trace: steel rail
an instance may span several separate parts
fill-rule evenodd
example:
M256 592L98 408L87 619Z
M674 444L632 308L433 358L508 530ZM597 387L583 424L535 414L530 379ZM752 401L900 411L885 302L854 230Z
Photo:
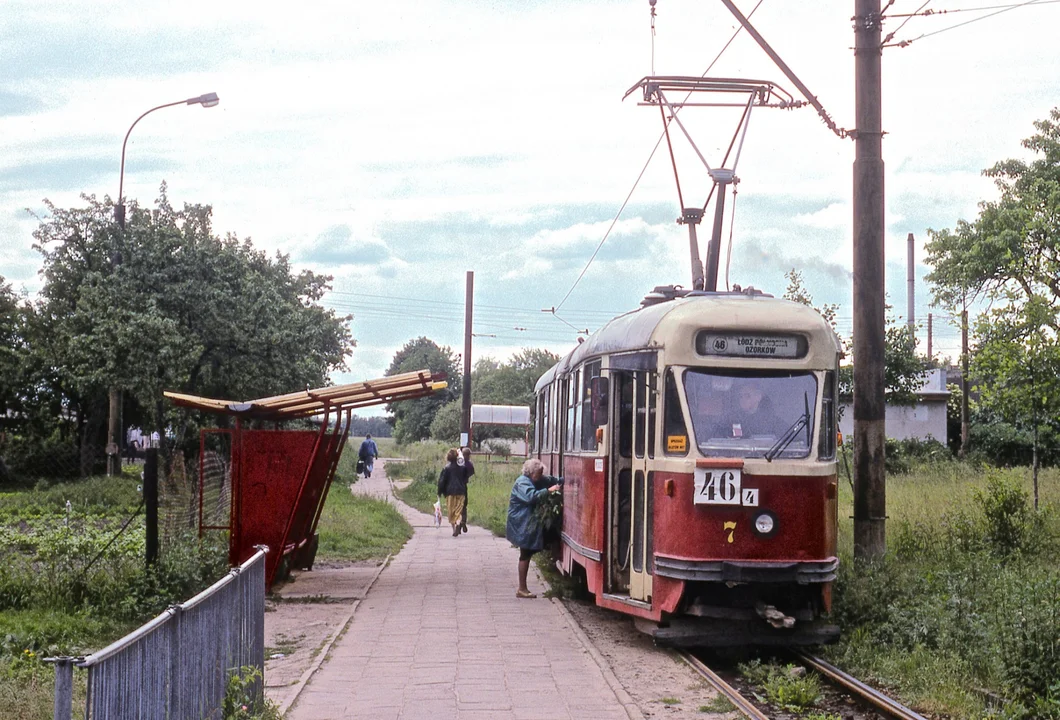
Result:
M884 695L835 667L825 661L800 651L792 651L799 660L837 684L888 714L901 720L927 720L927 719L894 700Z
M700 660L689 653L684 651L678 651L678 655L697 672L705 678L710 684L727 698L744 716L753 720L769 720L768 716L764 714L738 692L723 680Z

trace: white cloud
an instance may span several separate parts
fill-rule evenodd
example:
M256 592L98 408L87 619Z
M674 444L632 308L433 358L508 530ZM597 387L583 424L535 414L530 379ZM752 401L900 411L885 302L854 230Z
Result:
M30 221L16 214L47 196L61 206L77 204L80 191L116 197L122 138L134 119L151 106L215 90L222 99L217 109L172 107L143 119L129 138L124 193L148 205L165 179L173 202L210 202L217 231L249 236L263 249L287 251L306 266L337 275L336 290L410 299L396 315L365 307L369 298L344 296L358 337L357 373L377 377L404 341L425 333L461 345L464 272L474 269L480 302L526 310L507 324L536 331L509 331L534 342L573 342L570 329L539 310L560 302L584 267L632 187L662 130L658 111L620 96L653 66L647 4L594 1L527 3L320 3L294 13L282 4L194 0L177 6L160 2L9 2L0 4L0 39L6 50L3 91L27 98L28 114L0 116L0 219L0 264L0 273L17 284L37 284ZM1029 7L883 52L888 262L904 263L904 237L914 232L920 258L927 229L975 217L977 202L994 191L980 169L1024 152L1018 143L1060 98L1059 48L1052 37L1060 6ZM731 279L783 292L780 265L796 259L824 274L850 270L852 252L850 197L854 144L831 135L810 108L789 111L754 110L740 162ZM578 312L628 310L655 284L689 284L687 229L672 222L681 212L665 142L637 186L627 209L563 308L579 326L592 318ZM854 126L853 39L848 10L831 3L764 3L752 22L844 128ZM670 0L657 6L654 66L658 73L700 75L737 25L720 3ZM687 107L681 117L712 165L725 153L735 123L731 113ZM753 41L742 32L710 74L767 78L794 89ZM681 136L673 138L685 204L702 204L710 185ZM911 19L899 40L956 24L950 16ZM350 228L350 240L333 243L333 257L313 256L321 234L339 225ZM377 260L369 266L346 263L341 254L359 249ZM959 0L935 0L934 9L960 8ZM518 341L498 336L496 348L517 347ZM705 251L709 221L700 226L701 252ZM760 252L777 262L755 264Z

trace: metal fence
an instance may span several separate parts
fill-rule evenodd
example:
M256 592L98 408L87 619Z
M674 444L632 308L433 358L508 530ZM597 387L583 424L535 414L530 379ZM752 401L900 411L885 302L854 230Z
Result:
M265 550L263 546L246 563L230 571L223 579L181 605L175 605L132 633L82 660L56 658L55 720L70 719L73 667L88 669L88 690L85 713L86 720L125 720L129 719L192 720L220 718L229 677L248 668L257 668L257 677L246 692L260 702L263 697L264 648Z

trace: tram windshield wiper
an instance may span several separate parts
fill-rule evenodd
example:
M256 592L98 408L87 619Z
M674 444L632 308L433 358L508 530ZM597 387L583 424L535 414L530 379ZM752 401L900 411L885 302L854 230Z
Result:
M797 418L794 423L790 426L770 449L765 453L764 457L769 463L789 445L798 435L801 430L805 429L807 433L807 448L809 445L810 419L811 421L808 398L808 393L804 392L804 413Z

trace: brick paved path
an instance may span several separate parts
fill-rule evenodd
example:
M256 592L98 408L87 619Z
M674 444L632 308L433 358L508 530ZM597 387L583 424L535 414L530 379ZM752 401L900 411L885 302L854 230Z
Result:
M344 635L334 643L326 660L306 685L286 717L291 720L325 720L345 718L398 719L521 720L581 718L625 720L642 716L599 655L585 644L562 605L545 598L526 600L515 598L517 551L505 540L477 527L455 539L447 523L436 529L432 518L392 499L383 463L377 463L372 479L355 484L355 491L390 499L413 524L416 534L380 575L357 609ZM530 588L539 594L544 588L535 572Z

